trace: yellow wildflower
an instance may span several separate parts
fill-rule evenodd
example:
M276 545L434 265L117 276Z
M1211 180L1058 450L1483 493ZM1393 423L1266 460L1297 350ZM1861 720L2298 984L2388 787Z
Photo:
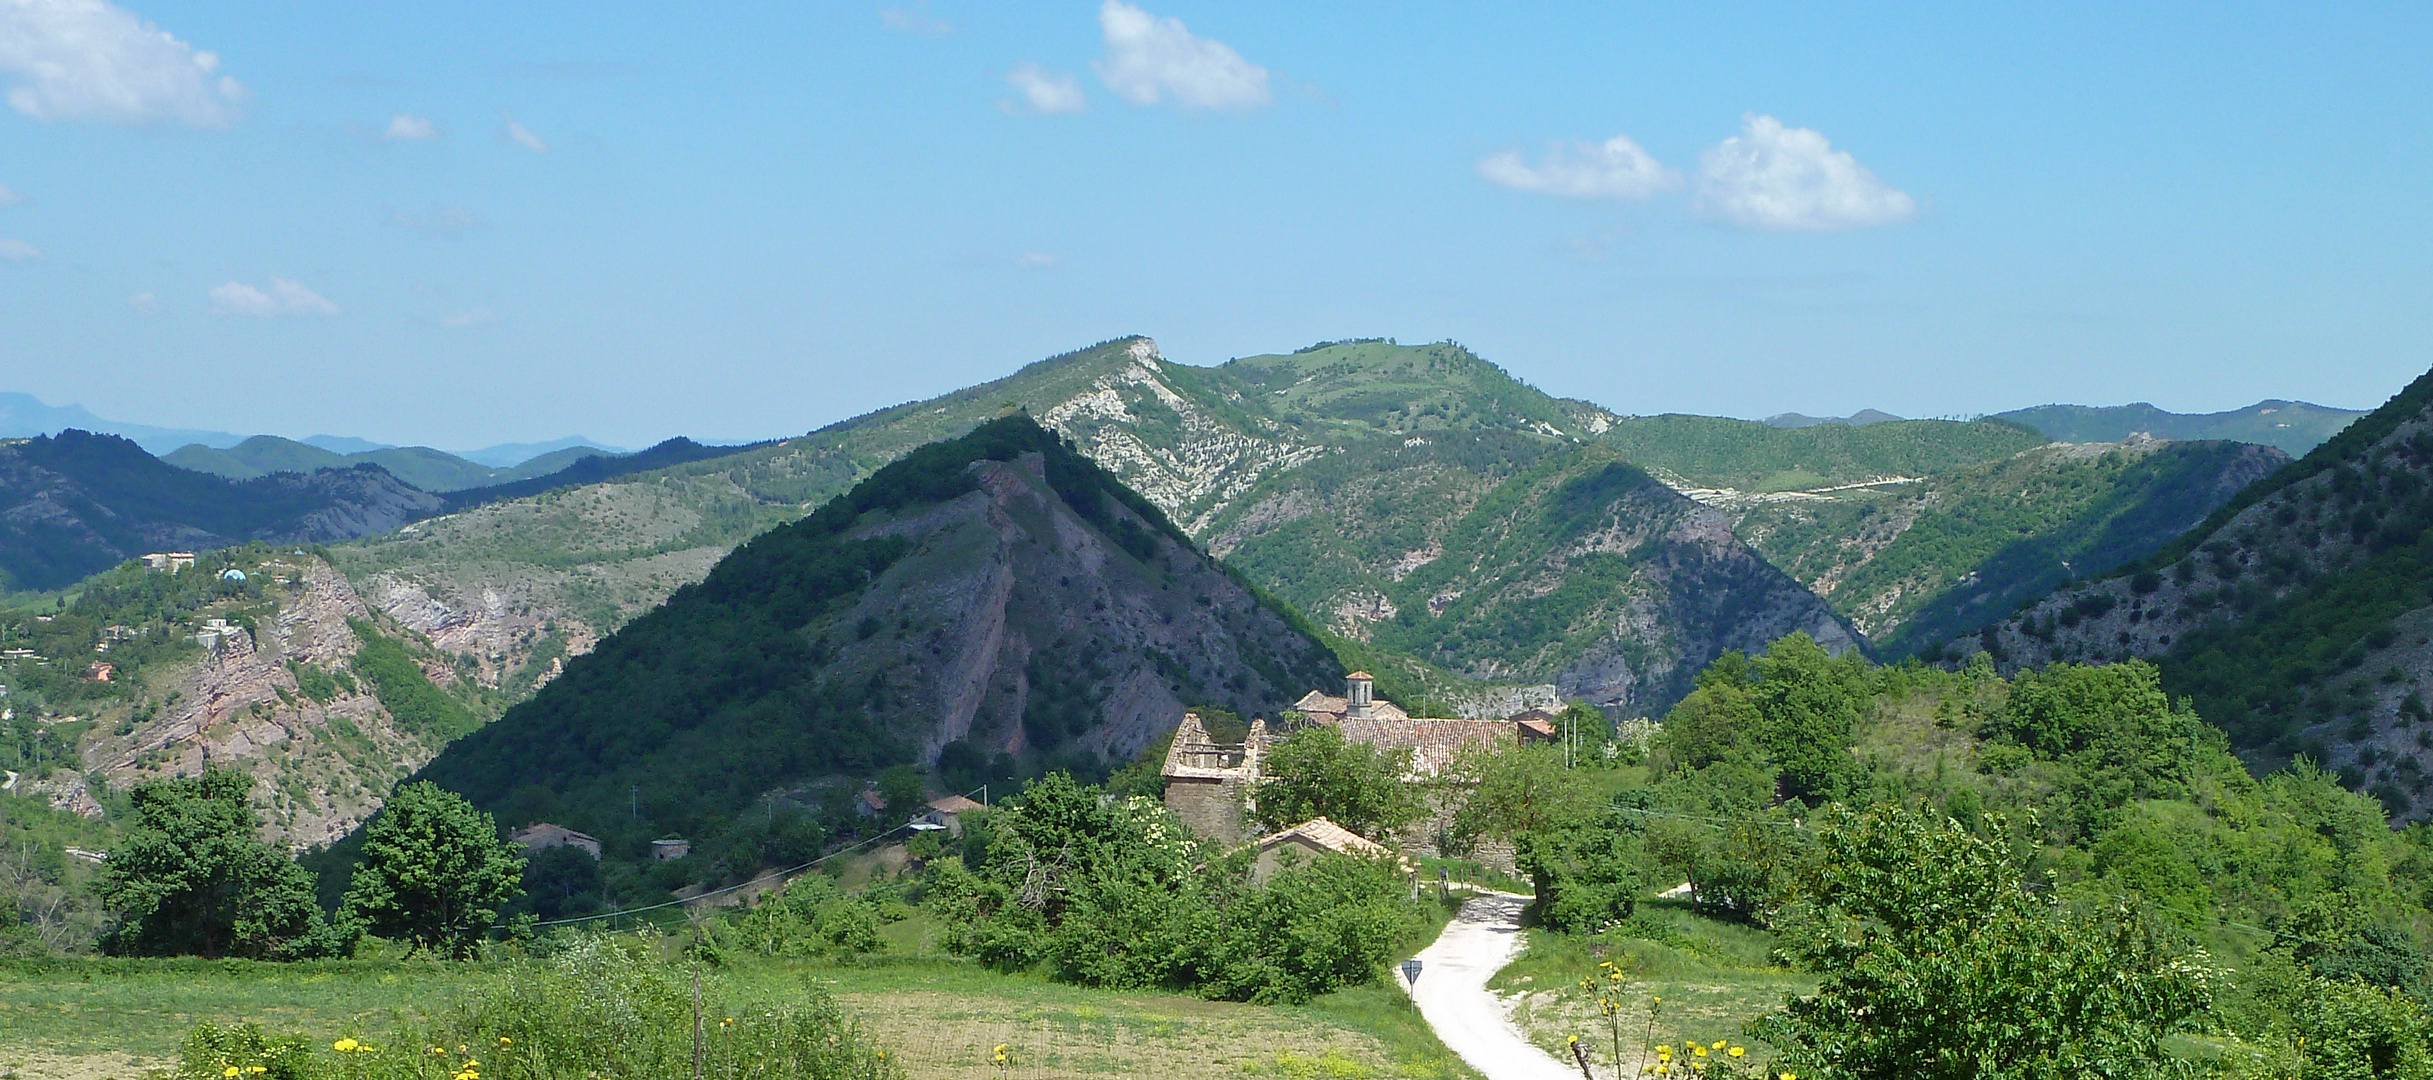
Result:
M223 1071L223 1077L236 1077L240 1075L241 1071L238 1067L232 1066L228 1066Z
M1711 1045L1711 1049L1719 1051L1724 1050L1728 1044L1728 1040L1717 1040Z
M1705 1046L1692 1046L1694 1056L1701 1058L1707 1057L1709 1052Z
M1740 1046L1731 1046L1728 1051L1729 1057L1738 1058L1745 1056L1745 1048Z
M499 1044L503 1046L511 1045L512 1041L510 1037L502 1036L498 1040Z
M333 1050L344 1053L354 1051L360 1044L354 1038L342 1038L333 1043Z
M267 1072L267 1067L262 1065L252 1065L247 1070L249 1073L260 1074Z

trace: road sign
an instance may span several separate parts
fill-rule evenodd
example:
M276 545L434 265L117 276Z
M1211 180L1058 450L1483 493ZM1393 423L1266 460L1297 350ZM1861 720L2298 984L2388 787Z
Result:
M1402 962L1401 969L1407 984L1414 985L1422 969L1422 962L1416 958Z

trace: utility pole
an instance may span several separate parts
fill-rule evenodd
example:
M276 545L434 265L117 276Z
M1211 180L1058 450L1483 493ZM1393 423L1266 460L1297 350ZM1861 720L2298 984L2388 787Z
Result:
M634 785L629 790L630 809L633 817L638 820L638 785Z

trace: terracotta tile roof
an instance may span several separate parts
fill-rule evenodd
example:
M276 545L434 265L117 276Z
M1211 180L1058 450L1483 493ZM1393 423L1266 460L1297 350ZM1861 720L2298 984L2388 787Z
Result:
M1373 856L1388 854L1389 848L1356 834L1324 817L1319 817L1258 839L1253 845L1263 849L1298 837L1318 846L1342 854Z
M945 814L958 814L967 810L982 809L983 804L958 794L952 794L926 803L929 808Z

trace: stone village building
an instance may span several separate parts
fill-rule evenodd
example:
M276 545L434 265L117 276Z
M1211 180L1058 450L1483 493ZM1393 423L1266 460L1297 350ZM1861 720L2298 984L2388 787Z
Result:
M1531 714L1518 719L1493 720L1410 717L1400 706L1375 696L1372 675L1358 670L1348 676L1342 697L1311 691L1292 706L1308 723L1339 728L1347 741L1412 752L1410 781L1424 783L1438 777L1464 749L1537 739L1553 729ZM1242 744L1215 743L1197 713L1185 713L1163 765L1166 808L1198 834L1229 848L1253 839L1248 821L1252 793L1262 777L1262 759L1284 733L1272 732L1264 719L1254 719ZM1436 836L1449 824L1454 801L1439 797L1430 799L1435 812L1397 839L1405 850L1425 855L1438 855ZM1473 857L1509 870L1510 851L1484 845Z

